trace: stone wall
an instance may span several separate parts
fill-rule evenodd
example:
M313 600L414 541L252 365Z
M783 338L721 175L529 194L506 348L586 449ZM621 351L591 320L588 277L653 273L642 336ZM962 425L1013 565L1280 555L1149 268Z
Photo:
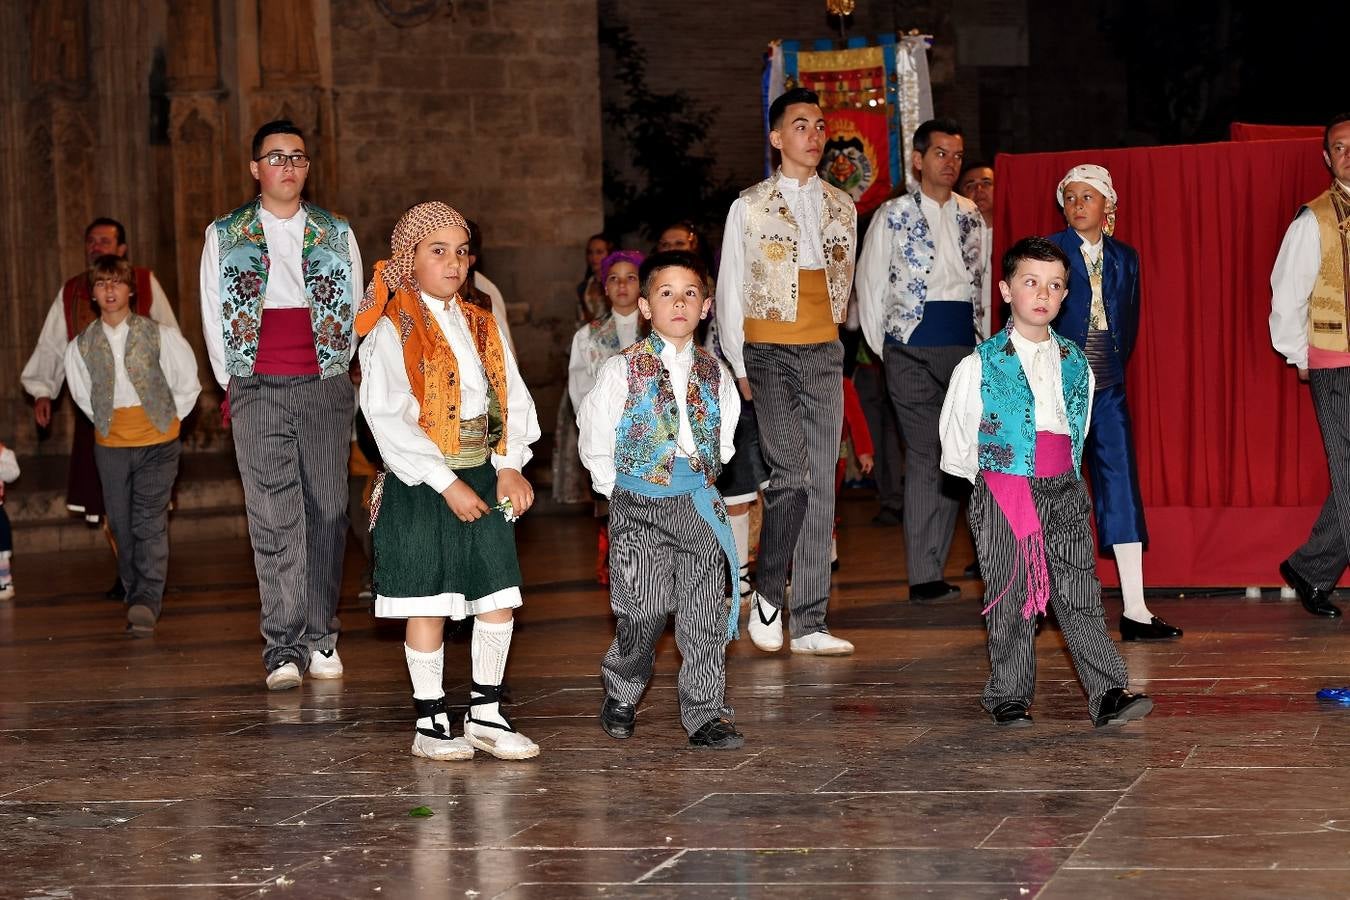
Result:
M599 99L595 0L283 0L15 0L0 7L0 223L0 309L8 326L0 334L0 439L25 455L67 452L70 401L60 403L53 433L39 442L18 378L60 283L83 267L83 227L96 215L109 215L127 224L131 257L158 273L188 337L201 352L197 273L204 229L211 219L254 194L247 164L248 141L258 124L284 115L302 125L314 161L306 191L311 200L351 217L368 265L387 254L387 236L401 210L424 199L444 199L482 223L485 237L484 270L498 283L511 307L513 335L548 431L560 391L585 237L601 226ZM192 445L203 450L225 445L216 414L217 394L202 356L204 392Z

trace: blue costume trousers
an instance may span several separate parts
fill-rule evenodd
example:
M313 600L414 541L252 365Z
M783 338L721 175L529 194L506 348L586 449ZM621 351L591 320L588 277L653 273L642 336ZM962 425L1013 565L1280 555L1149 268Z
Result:
M1101 388L1095 392L1089 431L1085 441L1084 454L1091 485L1099 549L1104 554L1115 544L1140 542L1146 545L1148 540L1143 505L1140 495L1131 427L1123 383Z

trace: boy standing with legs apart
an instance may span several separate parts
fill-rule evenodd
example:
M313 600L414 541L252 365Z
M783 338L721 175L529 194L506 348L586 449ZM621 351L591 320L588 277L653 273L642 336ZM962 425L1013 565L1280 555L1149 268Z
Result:
M498 706L513 629L512 610L523 603L512 521L531 507L535 494L521 472L540 433L534 406L493 314L464 300L459 293L468 275L469 235L464 217L443 203L432 202L411 207L397 222L391 238L391 259L378 262L358 313L357 332L362 335L360 403L386 468L371 501L376 616L407 619L405 657L411 677L417 718L412 754L436 760L469 759L476 747L504 760L537 757L540 747L515 729ZM471 694L462 737L451 738L442 682L444 618L460 620L474 615Z
M151 634L160 615L168 561L168 507L180 460L179 422L193 410L200 391L195 355L178 330L131 312L137 275L126 259L108 254L95 260L88 277L101 315L68 344L65 367L72 398L95 426L95 454L109 526L117 546L118 574L126 590L127 631L135 637Z
M598 492L610 497L610 575L612 608L617 620L616 636L601 666L606 695L600 716L603 729L617 740L633 735L637 705L651 678L656 643L670 614L675 614L676 642L683 659L679 677L680 716L694 749L736 749L744 745L725 705L725 653L728 640L736 635L739 605L726 599L727 574L737 570L736 550L723 501L714 486L723 464L732 457L740 403L736 387L717 359L696 345L692 335L709 310L704 266L696 256L682 250L656 253L642 264L640 311L651 322L652 334L605 363L593 390L585 397L579 415L581 457Z
M754 645L769 652L781 648L788 575L791 569L791 651L830 656L852 654L852 644L829 633L825 623L830 591L830 552L834 513L834 476L843 416L841 385L843 354L837 328L844 320L853 280L857 212L850 197L816 175L826 135L826 123L816 93L798 87L779 96L770 107L770 143L782 153L781 168L773 176L743 192L732 205L726 222L717 303L717 323L722 351L737 378L742 397L755 403L762 453L769 470L757 573L757 593L752 596L748 627Z
M981 702L998 726L1023 727L1033 724L1028 711L1035 689L1035 621L1053 597L1056 616L1088 699L1089 714L1095 726L1117 725L1146 716L1154 704L1146 695L1129 693L1125 665L1106 631L1089 525L1090 505L1079 471L1093 400L1093 375L1086 356L1074 343L1056 335L1049 325L1059 311L1067 289L1068 260L1058 245L1034 236L1017 242L1003 257L1000 292L1011 307L1011 323L956 366L941 412L942 470L975 483L969 506L969 521L990 599L985 611L991 673Z
M1182 630L1153 615L1145 603L1141 557L1147 536L1125 392L1125 371L1138 334L1140 290L1139 259L1135 249L1113 238L1117 197L1109 171L1097 165L1081 165L1070 170L1058 185L1057 196L1069 227L1049 237L1070 259L1070 288L1056 323L1060 334L1084 349L1094 376L1093 427L1087 437L1086 449L1100 549L1110 548L1117 564L1124 608L1120 623L1121 640L1167 640L1182 637Z

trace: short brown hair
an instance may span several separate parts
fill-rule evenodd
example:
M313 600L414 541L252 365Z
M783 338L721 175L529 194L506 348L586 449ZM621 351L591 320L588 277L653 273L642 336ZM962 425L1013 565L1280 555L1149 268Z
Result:
M91 285L101 281L112 281L126 284L131 287L134 293L135 285L135 274L133 265L125 258L110 254L106 254L97 258L90 267L88 274L88 278Z

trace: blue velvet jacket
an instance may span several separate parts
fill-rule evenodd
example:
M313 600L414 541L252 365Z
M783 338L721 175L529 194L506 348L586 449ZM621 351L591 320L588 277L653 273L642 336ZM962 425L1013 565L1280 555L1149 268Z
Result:
M1131 247L1109 236L1103 238L1103 295L1109 327L1123 367L1127 364L1134 348L1138 332L1140 294L1138 253ZM1090 318L1091 288L1087 268L1081 252L1082 239L1072 228L1050 235L1048 239L1056 244L1064 251L1070 262L1069 290L1059 315L1052 324L1058 334L1073 341L1081 347L1085 347Z

